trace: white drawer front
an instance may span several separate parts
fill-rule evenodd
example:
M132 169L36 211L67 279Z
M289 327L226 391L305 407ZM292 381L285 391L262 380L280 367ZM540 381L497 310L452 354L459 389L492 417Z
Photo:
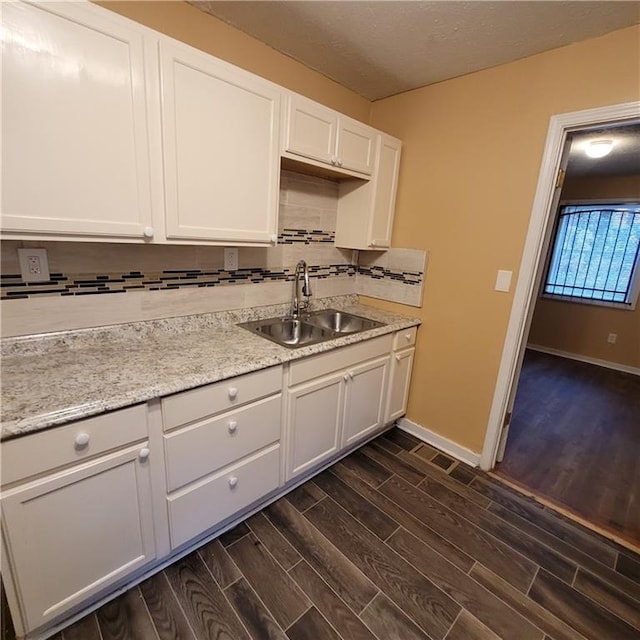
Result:
M65 426L53 428L2 443L2 466L1 483L5 485L67 465L87 459L148 437L147 420L147 406L143 404L74 422Z
M226 468L219 473L185 490L177 492L167 497L169 517L171 545L174 549L216 525L228 517L248 506L279 486L280 482L280 445L277 444L239 463Z
M279 440L281 429L281 415L282 395L276 395L217 417L165 435L165 453L168 490L172 491Z
M273 394L281 390L282 386L282 366L277 366L239 376L167 397L162 400L163 425L164 431L183 425L220 413Z
M292 362L290 369L290 385L295 385L354 365L360 362L391 352L392 334L382 336L331 351Z
M417 331L417 327L412 327L407 329L396 332L394 337L393 348L394 351L415 345Z

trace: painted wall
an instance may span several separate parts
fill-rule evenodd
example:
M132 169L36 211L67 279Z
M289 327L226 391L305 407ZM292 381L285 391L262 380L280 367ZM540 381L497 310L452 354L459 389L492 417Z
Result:
M494 291L497 269L513 270L516 282L550 117L557 114L640 99L640 27L634 27L396 96L373 103L371 124L403 139L403 154L393 237L393 245L426 249L429 257L416 358L407 418L477 453L482 449L513 297L514 285L508 294Z
M368 121L371 102L313 70L236 29L216 18L184 2L147 0L128 1L111 0L97 2L97 4L240 67L360 120Z
M529 337L529 343L587 357L633 367L640 367L640 305L634 311L539 298L536 305ZM575 200L633 198L640 200L640 175L603 178L567 178L561 194L561 200ZM617 334L616 344L610 344L606 341L609 333Z

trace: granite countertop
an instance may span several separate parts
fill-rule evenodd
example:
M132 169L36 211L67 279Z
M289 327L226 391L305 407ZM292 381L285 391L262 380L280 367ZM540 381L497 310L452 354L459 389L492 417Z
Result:
M319 353L420 324L420 320L358 304L355 295L317 301L314 308L339 308L386 324L382 327L295 349L286 348L235 325L239 322L283 315L287 309L283 305L127 324L108 327L2 340L2 376L0 426L0 439L4 440L160 397L235 376Z

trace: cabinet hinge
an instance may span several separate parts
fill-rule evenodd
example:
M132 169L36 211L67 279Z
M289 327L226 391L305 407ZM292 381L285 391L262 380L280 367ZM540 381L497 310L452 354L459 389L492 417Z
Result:
M505 415L503 423L503 428L508 426L510 424L512 416L512 412L507 412Z
M555 187L556 189L561 188L562 188L564 183L566 172L564 169L559 169L558 172L556 180Z

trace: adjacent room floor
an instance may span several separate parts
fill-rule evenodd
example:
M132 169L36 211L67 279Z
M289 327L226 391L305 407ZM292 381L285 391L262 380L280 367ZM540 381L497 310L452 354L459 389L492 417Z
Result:
M495 469L496 474L544 498L640 548L640 376L626 373L539 352L527 350L518 389L504 460Z
M481 472L454 461L398 430L389 431L230 531L133 588L55 636L56 640L163 640L167 639L284 640L577 640L638 640L640 636L640 557L514 491Z

